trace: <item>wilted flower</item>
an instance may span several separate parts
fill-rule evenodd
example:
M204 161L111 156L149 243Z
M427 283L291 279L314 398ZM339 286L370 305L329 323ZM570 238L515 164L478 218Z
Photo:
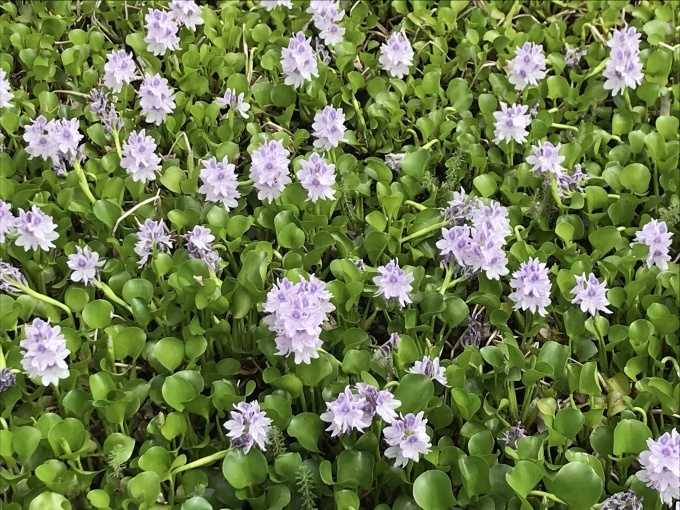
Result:
M327 65L331 62L331 56L325 45L319 40L318 36L315 40L315 51L320 61Z
M471 314L468 319L467 327L461 336L460 341L463 346L467 346L469 345L480 348L483 335L482 329L483 325L482 320L482 312L481 312Z
M383 430L384 437L389 446L384 453L387 458L395 458L395 467L405 467L410 459L417 463L421 454L424 455L430 451L431 446L431 442L426 430L427 419L424 419L424 414L422 411L416 415L410 413L393 422L391 426L387 427Z
M146 135L144 128L138 132L133 131L129 136L127 141L123 144L122 151L122 158L120 162L121 167L125 169L135 182L140 182L144 183L155 180L157 171L161 170L161 158L155 153L157 146L153 137Z
M553 175L566 172L565 168L560 165L565 160L565 156L561 156L558 152L561 147L560 143L556 146L547 141L540 145L535 145L531 147L532 154L526 158L528 164L533 165L531 171L535 173L539 177L549 173Z
M206 195L206 200L210 202L220 202L227 211L237 207L240 194L237 188L238 184L237 177L235 171L235 165L229 163L226 157L220 162L214 157L201 162L202 167L199 174L202 184L197 191Z
M390 153L385 156L385 163L390 169L394 171L398 171L401 169L402 161L405 156L406 155L402 153L398 154Z
M303 188L309 193L307 199L315 203L320 199L333 199L335 195L335 191L332 187L335 183L335 165L329 163L316 153L313 153L308 160L302 160L301 165L301 169L297 175Z
M600 510L643 510L643 498L637 496L633 491L627 491L625 492L619 492L606 499L600 506Z
M90 93L90 100L91 98L90 108L92 112L98 115L107 133L111 133L115 130L119 130L123 126L123 122L121 116L115 108L114 104L110 103L103 89L92 89Z
M607 307L609 301L606 296L606 282L600 283L592 272L588 276L584 273L580 276L575 276L576 281L576 285L571 292L576 297L570 302L576 304L580 304L581 310L584 312L588 311L592 316L598 312L607 313L613 313Z
M10 84L5 71L0 68L0 108L7 108L13 106L12 100L14 96L10 89L11 89Z
M493 114L496 120L495 125L494 138L493 142L497 144L502 141L509 142L514 139L517 143L524 143L528 134L527 128L531 122L531 117L527 112L529 106L513 104L510 108L505 102L500 102L501 111Z
M147 122L153 123L159 125L165 121L167 114L172 113L175 107L174 97L174 92L168 85L168 80L160 76L159 74L151 75L146 74L143 82L139 89L140 105L142 109L142 114L145 115Z
M242 402L234 405L234 411L231 411L231 419L225 422L224 426L227 431L227 436L231 439L232 447L242 449L244 453L248 453L253 445L257 445L260 450L265 451L271 427L272 420L266 416L266 412L261 411L258 401L249 402Z
M475 206L476 201L470 199L463 188L461 187L460 192L453 192L453 199L448 202L448 207L444 209L444 215L447 220L454 224L470 219L473 207Z
M179 48L179 44L180 40L177 34L179 28L172 14L158 9L150 9L145 18L147 34L144 40L147 44L147 50L151 52L155 55L163 55L168 50L174 51Z
M271 202L279 197L285 188L286 185L292 182L289 173L289 151L284 147L282 142L278 140L272 140L264 144L252 153L250 176L254 182L254 186L258 191L258 199Z
M365 398L352 393L350 386L346 386L344 392L339 394L335 401L326 403L327 411L319 415L322 420L331 423L326 430L330 432L332 437L342 434L348 434L355 429L361 432L367 427L371 426L371 418L365 413L364 409L368 403Z
M52 241L58 239L59 235L56 231L56 226L52 217L46 214L37 206L33 205L30 211L25 211L19 208L19 215L16 221L16 228L18 235L16 241L16 245L22 247L25 251L41 249L45 251L55 247Z
M518 422L516 426L511 427L506 431L504 432L503 436L500 440L501 444L515 450L517 449L518 442L525 437L525 431L520 422Z
M59 326L50 326L49 322L36 318L31 324L25 327L26 339L20 342L23 358L21 362L24 369L31 378L40 377L42 385L58 384L59 380L69 377L69 369L65 360L71 352L66 347L66 341Z
M392 77L401 78L409 74L409 68L413 63L414 52L410 42L400 33L396 33L391 36L387 42L381 45L381 52L379 58L379 63Z
M71 277L72 281L77 282L82 281L84 285L88 285L98 277L98 270L105 262L99 260L99 253L92 251L88 247L82 248L78 246L75 253L68 256L67 266L72 270Z
M672 233L668 231L667 224L663 221L652 219L645 224L641 230L636 233L635 241L649 246L649 253L646 260L647 267L651 267L656 264L661 270L668 270L668 262L672 259L669 255L669 251L672 241Z
M324 344L320 338L321 326L327 319L327 314L335 309L334 305L330 302L332 295L325 287L325 283L311 276L309 281L303 280L295 284L284 278L269 291L266 302L263 306L264 310L270 314L263 320L276 335L275 341L278 349L277 354L284 356L294 353L294 360L296 364L302 363L309 364L313 358L319 358L318 349Z
M548 315L545 307L550 304L550 300L551 284L548 275L548 270L546 264L541 262L535 258L530 258L529 261L521 264L519 269L513 273L510 285L513 290L509 297L515 304L513 309L529 310L532 312L537 312L542 316Z
M235 108L243 118L248 118L248 112L251 106L250 104L244 101L244 93L237 94L235 89L227 88L222 98L216 98L216 104L222 108Z
M339 145L340 142L345 142L346 140L344 136L346 129L344 125L345 117L343 110L339 108L337 109L331 106L326 106L323 110L315 115L312 127L314 131L313 134L317 139L313 142L314 147L321 148L328 150Z
M393 394L387 390L379 390L367 383L359 382L356 386L359 396L365 399L366 403L363 408L365 414L371 421L376 414L386 423L392 423L397 417L395 410L399 408L401 404L399 400L394 398Z
M410 294L412 290L411 284L414 280L414 276L400 268L396 260L391 260L388 264L377 268L380 275L373 278L373 282L378 286L375 296L382 295L388 302L394 300L399 302L402 307L411 302Z
M266 8L267 11L271 11L275 9L278 5L287 8L293 8L292 0L261 0L260 3L261 6Z
M171 10L171 14L175 21L184 25L190 30L195 31L198 25L205 23L201 16L201 8L196 4L194 0L171 0L168 6Z
M285 77L284 81L286 85L290 85L296 88L303 84L306 81L318 76L318 72L316 56L314 51L310 44L311 38L306 38L303 32L299 32L290 38L289 46L282 49L282 66Z
M16 376L12 370L8 368L2 368L0 371L0 393L4 392L11 387L16 386Z
M155 221L147 218L144 223L139 225L139 229L137 234L138 240L133 251L141 258L138 264L139 268L145 265L150 255L156 250L160 252L165 252L172 247L172 242L170 236L165 233L165 225L163 220Z
M0 290L11 292L19 292L19 290L16 286L16 283L26 286L28 285L25 278L19 269L9 263L0 260Z
M401 339L398 333L394 332L395 333L391 333L386 344L387 345L388 345L390 349L394 349L398 348Z
M120 92L124 83L130 83L138 78L133 59L133 55L121 49L113 52L107 55L107 61L104 67L104 85L112 90L114 94Z
M662 502L670 507L674 504L674 500L680 500L680 435L676 428L669 433L665 433L656 441L650 438L646 440L648 449L640 454L640 462L643 468L636 476L650 487L658 491Z
M16 226L17 220L14 216L11 211L11 204L7 203L0 199L0 243L5 243L6 235L13 234L16 230Z
M565 54L565 63L567 67L573 67L577 66L582 58L587 54L587 50L581 50L577 48L568 48Z
M445 372L444 368L440 366L440 361L438 356L431 360L429 356L424 356L421 361L415 361L413 367L408 370L409 373L416 374L421 374L425 375L431 379L439 382L443 385L447 387L449 386L445 376Z
M216 272L218 268L218 264L221 259L218 253L212 249L211 243L216 239L209 229L196 225L194 229L188 232L184 237L187 249L191 258L203 260Z
M509 75L509 80L515 87L519 91L523 90L527 85L537 85L539 81L546 77L546 63L542 45L537 45L531 42L527 42L521 48L516 46L516 56L507 63L506 70Z
M607 44L611 49L609 58L606 63L606 67L603 75L606 79L604 89L611 90L613 95L622 94L627 87L634 89L641 83L644 76L642 72L642 63L639 56L639 47L641 35L634 27L628 27L619 30L615 30L612 37Z

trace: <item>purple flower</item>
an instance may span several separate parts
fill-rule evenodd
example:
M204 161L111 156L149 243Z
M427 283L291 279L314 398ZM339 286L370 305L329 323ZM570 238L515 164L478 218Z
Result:
M559 155L560 143L556 146L551 143L546 141L541 145L535 145L531 147L532 154L526 158L526 162L532 166L531 171L540 177L548 173L555 175L566 172L566 169L560 165L566 157Z
M519 269L513 273L510 285L513 291L508 297L515 303L514 309L529 310L534 313L537 311L542 316L548 315L545 307L550 304L550 300L551 284L548 275L548 270L546 264L541 262L535 258L530 258L529 261L521 264Z
M156 250L164 253L172 247L172 242L170 236L165 233L165 225L163 220L155 221L147 218L144 223L139 225L139 229L137 234L138 240L133 251L141 258L137 266L142 267L146 264L149 257Z
M133 131L129 136L122 148L122 158L120 164L127 172L131 176L133 181L145 183L156 179L156 172L161 169L161 159L155 152L157 148L155 141L152 137L147 135L144 129L137 132Z
M318 72L316 55L310 43L311 38L306 38L303 32L299 32L290 38L289 46L282 49L282 66L285 77L285 84L297 88L306 81L318 76Z
M14 216L11 211L11 204L5 202L0 199L0 243L5 243L6 235L15 233L17 220Z
M41 383L45 386L52 384L58 384L59 380L69 377L69 370L65 359L70 355L70 350L66 348L66 341L59 326L50 326L49 322L36 318L31 324L25 327L26 339L20 342L23 358L21 362L24 369L31 378L41 378Z
M502 438L500 438L500 443L512 449L516 450L519 441L525 437L525 431L520 422L518 422L516 426L511 427L505 431Z
M316 153L313 153L308 160L301 161L301 169L297 175L303 188L308 192L308 200L315 203L320 199L333 199L335 195L335 191L332 187L335 183L336 179L335 172L335 165L329 163Z
M271 427L272 420L266 416L266 412L260 410L259 402L254 401L249 403L243 402L234 405L234 411L231 411L231 419L225 422L224 426L227 431L227 436L231 439L232 447L242 449L244 453L248 453L253 445L257 445L260 450L266 451L266 445Z
M649 246L649 253L646 260L647 267L651 267L656 264L660 269L664 271L668 269L668 262L672 259L669 255L669 251L672 241L672 233L668 232L667 226L665 222L652 219L644 225L642 229L636 233L635 241Z
M147 122L153 123L159 125L165 121L167 114L172 113L175 107L174 97L174 92L168 85L168 80L157 74L153 75L146 74L143 82L139 89L140 105L142 109L142 114L145 115Z
M390 349L394 349L398 348L401 339L398 333L394 332L395 333L391 333L388 339L387 344L388 345Z
M13 106L12 100L14 96L10 89L11 89L10 84L5 71L0 68L0 108L8 108Z
M330 432L332 437L342 434L348 434L355 429L363 433L363 429L371 425L371 418L365 413L364 409L368 403L365 398L356 395L352 393L350 386L346 386L344 392L339 394L335 401L326 403L327 411L321 414L319 418L331 424L326 430Z
M410 293L412 292L412 286L411 284L414 280L414 276L400 268L396 260L391 260L388 264L377 268L380 275L373 278L373 282L379 287L375 294L376 296L381 295L389 302L393 300L398 301L401 307L404 307L407 303L411 303Z
M58 148L46 131L48 123L45 117L40 114L26 129L23 138L27 144L26 151L29 155L29 159L39 157L44 160L57 158Z
M75 282L82 281L84 285L88 285L93 282L98 278L98 271L100 267L104 265L105 261L100 261L98 253L90 250L87 246L84 248L76 247L77 252L68 256L67 266L72 270L71 276L71 280Z
M395 171L399 171L402 165L402 161L406 154L402 153L390 153L385 156L385 163L391 170Z
M431 360L429 356L424 356L421 361L415 361L413 367L408 370L409 373L416 374L421 374L425 375L431 379L440 382L443 386L449 387L445 376L445 372L444 368L440 366L440 361L438 356Z
M312 127L314 131L313 135L317 138L313 143L314 147L321 148L328 150L339 145L339 143L347 141L344 136L346 129L344 125L345 117L344 113L342 109L337 109L331 106L326 106L323 110L315 115Z
M625 492L619 492L606 499L600 506L600 510L643 510L643 497L638 497L633 491L627 491Z
M46 214L37 206L33 205L30 211L25 211L19 208L19 216L16 221L16 225L18 236L16 240L16 245L22 247L25 251L41 249L47 251L55 247L52 241L58 239L59 235L56 231L56 225L53 221L52 217Z
M210 230L201 226L196 225L193 230L188 232L184 237L187 249L191 258L203 260L215 271L217 271L219 262L221 261L219 254L213 249L211 244L215 239Z
M259 4L268 11L273 11L276 7L281 6L287 8L292 8L293 6L291 0L261 0Z
M201 16L201 8L196 4L194 0L171 0L168 6L171 10L171 14L175 21L184 25L190 30L195 31L198 25L205 23Z
M331 63L331 56L325 45L319 40L318 36L315 40L315 52L320 61L327 65Z
M8 292L19 292L19 288L15 287L17 283L26 286L28 286L27 282L25 278L18 268L4 261L0 260L0 290Z
M400 33L395 33L389 38L387 42L381 45L381 52L379 58L379 63L388 73L391 77L402 78L409 74L409 68L413 63L414 51L409 41Z
M0 371L0 393L4 392L11 387L16 386L16 376L12 370L8 368L2 368Z
M277 140L263 143L264 144L252 153L250 176L254 182L254 186L258 191L258 199L271 202L278 198L284 190L286 185L292 182L289 173L289 151L284 147L282 142Z
M366 416L371 421L376 414L385 422L391 424L397 417L395 410L399 408L401 404L399 400L394 398L393 394L387 390L378 390L374 387L366 383L361 382L356 384L358 395L363 398L366 402L363 408Z
M172 14L158 9L150 9L145 18L147 34L144 40L147 44L147 50L155 55L161 55L165 54L167 50L173 51L179 48L179 44L180 40L177 34L179 28Z
M210 202L217 202L222 203L223 207L228 211L238 206L238 200L241 196L237 188L238 184L237 177L235 171L235 165L229 163L226 157L220 162L214 157L201 162L202 167L199 174L202 184L198 191L206 196L206 200Z
M499 203L495 201L491 201L489 205L485 205L481 200L477 200L469 213L469 217L473 227L479 231L484 230L491 236L503 240L512 233L510 222L508 216L508 210Z
M47 134L58 151L63 154L74 154L78 151L79 143L83 136L79 131L79 123L77 119L66 120L66 119L52 120L46 126Z
M577 48L568 48L565 54L565 63L567 67L573 67L577 66L582 58L587 54L587 50L581 50Z
M662 502L669 506L673 506L674 500L680 500L680 435L676 428L669 433L665 433L656 441L650 438L646 440L648 449L640 454L640 462L643 468L637 474L638 478L652 488L658 491Z
M263 308L269 315L264 320L270 330L277 334L275 341L278 349L277 354L285 356L293 353L295 364L303 363L310 364L312 359L319 357L318 350L323 343L320 338L321 326L327 319L327 314L336 308L330 301L332 294L326 290L325 283L311 276L309 281L301 281L293 285L286 277L270 290Z
M515 87L519 91L523 90L527 85L535 85L546 76L546 62L543 53L543 47L527 41L521 48L516 46L516 56L507 63L506 70L509 76L509 80Z
M613 313L606 306L610 304L606 296L606 282L600 283L592 272L588 276L584 273L580 276L575 276L576 281L576 285L571 292L576 297L570 302L576 304L580 304L581 310L584 312L588 311L592 316L598 312L607 313Z
M227 88L222 98L216 98L216 104L222 108L235 108L243 118L248 118L248 113L247 113L251 106L250 104L244 101L244 93L237 94L234 88Z
M410 459L418 463L421 454L424 455L430 451L431 446L431 442L426 430L427 421L424 417L424 413L422 411L416 415L410 413L393 422L391 426L387 427L383 430L383 434L386 441L389 446L384 453L387 458L395 458L395 467L405 467Z
M607 61L603 75L606 79L604 89L611 90L613 95L622 94L627 87L634 89L641 83L644 76L642 72L642 63L639 56L639 46L641 36L634 27L628 27L619 30L615 30L612 37L607 44L610 48L610 57Z
M133 59L133 55L121 49L107 55L107 61L104 67L104 85L112 90L114 94L119 93L122 89L123 83L130 83L139 78L137 74Z
M312 20L315 26L320 32L320 36L326 44L333 45L342 42L345 31L345 29L336 24L344 18L344 11L340 9L339 3L335 1L323 0L313 0L306 12L312 13Z
M501 111L493 114L496 120L495 125L494 138L493 142L497 144L502 141L509 142L513 140L519 143L524 143L528 134L527 128L531 122L531 117L527 112L529 106L513 104L510 108L506 103L501 102Z

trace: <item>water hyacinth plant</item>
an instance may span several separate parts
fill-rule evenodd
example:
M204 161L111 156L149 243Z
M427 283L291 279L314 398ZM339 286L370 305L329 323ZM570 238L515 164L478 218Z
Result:
M350 0L17 0L0 2L0 508L10 510L94 509L179 510L264 509L489 510L679 510L680 491L680 195L680 10L674 1Z

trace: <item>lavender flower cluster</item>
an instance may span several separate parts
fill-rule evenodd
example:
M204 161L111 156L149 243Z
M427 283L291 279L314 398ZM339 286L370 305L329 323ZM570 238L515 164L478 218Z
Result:
M444 368L440 366L440 360L438 356L432 359L428 356L424 356L420 361L415 361L413 366L408 371L409 373L418 374L422 374L428 377L434 381L437 381L445 387L450 387L446 379Z
M582 191L581 183L588 177L582 171L581 165L575 165L571 174L561 165L566 158L558 153L562 144L553 145L551 142L547 141L540 145L535 145L531 147L532 154L526 158L527 163L532 165L531 171L538 177L544 177L544 184L550 187L552 179L556 183L559 195L563 198L567 195L576 191Z
M204 227L198 225L184 235L185 245L191 258L203 260L213 271L217 271L219 267L219 263L221 258L217 251L212 248L212 243L215 239L210 230Z
M270 290L263 308L269 314L264 319L270 330L276 333L277 354L284 356L294 354L294 361L297 365L301 363L310 364L311 360L319 357L318 350L324 344L320 337L322 324L328 320L328 314L336 308L330 301L332 295L326 288L325 282L319 280L312 275L308 281L303 280L294 284L285 277Z
M53 326L37 317L31 324L26 326L25 331L26 338L19 343L22 349L22 366L30 378L39 378L43 385L58 384L59 380L68 377L70 372L66 361L71 351L66 347L66 341L59 326Z
M373 420L376 415L386 423L393 423L397 417L396 409L402 404L387 390L378 390L374 387L366 383L357 383L356 387L357 393L353 393L349 385L338 396L335 401L325 403L328 410L320 415L321 419L331 424L326 430L330 432L332 437L342 434L349 434L353 429L362 432L366 428L371 426Z
M344 12L340 7L339 2L332 0L310 0L310 4L306 12L312 14L312 21L315 27L320 33L319 35L326 45L332 46L343 41L345 29L338 24L344 18Z
M80 143L84 136L79 132L79 123L77 119L53 119L49 121L41 114L26 128L23 138L27 144L26 151L29 155L29 159L38 158L45 160L51 159L54 168L61 174L65 173L65 163L74 164L76 158L80 159L82 155Z
M155 252L165 252L172 248L173 244L171 238L165 231L166 228L163 220L154 221L150 219L146 219L144 223L139 225L139 229L137 235L138 240L134 248L135 253L139 256L138 266L143 267L147 262L149 257Z
M266 445L268 441L272 421L260 407L258 401L248 403L242 402L234 405L234 411L231 411L231 419L225 422L224 426L227 431L227 435L231 440L232 447L242 449L243 453L248 453L255 444L261 451L266 451Z
M206 201L221 203L226 210L228 211L238 206L238 200L241 196L238 190L238 183L234 165L228 162L225 157L221 162L214 157L207 160L202 161L199 176L202 183L198 191L206 196Z
M604 89L611 90L613 95L622 94L626 88L635 89L642 81L643 76L642 69L642 63L639 56L639 47L641 35L634 27L628 27L618 30L614 30L612 37L606 44L610 49L610 57L607 61L605 70L602 75L606 78L604 85Z
M537 45L531 42L527 42L521 48L517 47L515 53L515 57L507 63L506 70L509 76L509 80L515 87L520 92L529 85L537 85L539 81L546 77L546 62L542 45Z
M646 261L647 266L651 268L654 264L662 270L668 270L668 263L671 259L669 252L672 241L672 233L668 231L668 228L665 222L652 219L645 224L641 230L636 233L635 241L644 244L649 247L649 252Z
M386 265L378 267L379 276L374 277L373 281L378 287L375 296L381 295L388 303L397 301L402 308L407 304L412 302L410 295L413 289L411 284L414 280L414 276L400 268L396 260L392 260Z
M18 216L14 216L11 211L11 204L5 202L0 199L0 243L5 242L7 236L12 235L16 235L15 243L25 251L42 249L40 250L47 251L55 247L53 242L59 238L53 218L42 211L37 205L33 205L29 211L19 209Z
M671 432L666 432L656 440L647 439L647 445L648 449L640 454L640 462L643 469L637 472L637 477L650 487L658 491L662 502L671 507L676 501L680 505L680 433L674 428Z
M481 199L470 199L462 188L460 192L455 193L445 212L445 216L454 226L450 228L442 227L442 238L436 244L446 264L453 260L465 271L469 273L484 271L487 277L491 279L498 279L509 272L507 268L507 258L503 249L506 243L506 237L512 233L507 209L493 200L488 206ZM468 220L472 225L460 224Z

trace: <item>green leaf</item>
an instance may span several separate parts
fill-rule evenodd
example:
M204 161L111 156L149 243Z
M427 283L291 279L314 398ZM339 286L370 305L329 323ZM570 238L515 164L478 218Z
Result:
M486 461L480 456L473 455L459 459L458 463L461 473L464 488L466 493L469 498L490 492L491 489L489 467Z
M588 465L577 462L572 462L563 466L557 474L553 481L548 486L555 495L569 504L570 509L575 510L587 510L599 500L602 490L602 481L593 468Z
M236 448L229 451L222 464L222 471L225 478L230 485L236 489L242 489L260 484L266 480L268 473L266 459L260 450L252 447L246 455L240 448Z
M373 472L375 461L371 453L353 450L343 451L337 459L337 483L355 487L361 487L368 490L372 487L374 480Z
M616 227L610 226L606 226L598 229L591 233L588 238L592 246L603 255L615 248L621 239L621 234Z
M395 392L394 397L402 402L399 410L402 414L413 413L417 413L425 408L429 400L434 394L434 384L430 378L421 374L407 374L401 378L399 386Z
M489 174L481 174L474 178L473 183L476 190L484 197L490 197L496 192L497 188L497 184L494 178Z
M82 317L88 327L95 329L102 329L107 327L111 324L112 316L114 310L113 306L110 302L103 300L94 300L86 305L82 312Z
M451 480L447 474L438 470L428 470L419 475L413 485L413 496L417 504L424 510L448 510L457 503L453 493Z
M528 461L519 461L516 466L506 473L505 478L507 482L516 493L523 498L526 498L530 491L534 489L534 488L543 477L543 471L532 462Z
M319 452L318 443L323 434L323 429L324 425L319 416L313 413L302 413L293 417L288 426L287 431L289 435L297 439L300 444L306 449L313 452Z
M620 170L619 177L621 183L625 188L629 189L638 194L643 194L647 192L651 179L651 174L647 166L637 163L633 163Z
M652 437L651 431L647 425L639 421L631 419L624 419L619 422L614 430L613 449L613 455L620 456L626 453L638 454L647 449L646 440Z

